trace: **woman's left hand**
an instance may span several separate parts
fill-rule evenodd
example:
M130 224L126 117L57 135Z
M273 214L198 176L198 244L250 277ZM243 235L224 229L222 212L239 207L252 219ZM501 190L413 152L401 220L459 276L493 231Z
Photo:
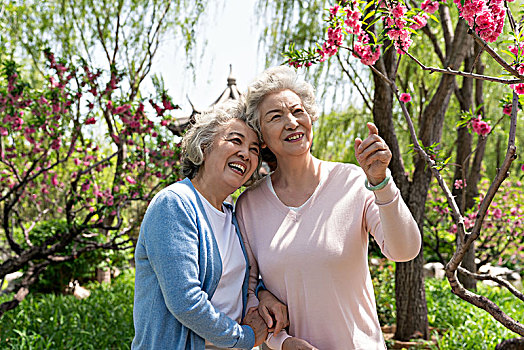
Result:
M355 138L355 153L357 160L364 171L370 184L372 185L376 185L382 182L386 176L386 170L391 159L392 155L388 146L384 140L379 136L377 127L372 123L368 122L367 126L369 130L369 136L363 141L359 138Z
M260 315L266 323L268 327L270 332L274 332L275 336L283 329L289 325L289 321L287 309L287 306L281 302L270 292L266 290L260 290L258 294L259 301L258 310Z

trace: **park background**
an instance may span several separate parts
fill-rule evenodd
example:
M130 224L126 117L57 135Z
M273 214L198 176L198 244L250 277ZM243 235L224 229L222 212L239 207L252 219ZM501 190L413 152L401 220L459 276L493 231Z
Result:
M523 188L524 163L518 157L486 213L474 251L469 250L469 268L501 276L514 282L516 292L463 277L462 284L493 301L517 322L513 333L487 313L454 295L442 269L455 254L458 228L444 195L434 179L429 183L429 166L420 166L402 107L412 115L417 130L440 130L423 143L459 203L467 231L473 231L479 204L505 160L511 121L512 89L499 81L482 81L427 72L391 47L374 66L394 79L404 97L402 102L394 100L394 91L380 82L378 76L349 51L341 49L323 62L314 54L334 37L327 34L329 1L131 1L3 1L0 10L0 85L1 149L0 178L2 231L0 237L0 266L1 286L0 349L127 349L133 337L132 316L133 280L132 255L140 221L149 200L161 188L179 179L179 144L182 128L191 114L208 108L223 94L237 88L242 93L249 82L266 67L292 61L315 86L322 115L315 127L314 155L323 159L353 163L352 139L366 135L365 121L375 120L390 145L398 145L392 172L405 200L419 209L415 215L424 235L423 253L411 264L395 264L385 261L373 241L370 245L370 263L380 320L391 348L491 349L504 340L519 337L524 309L521 295ZM454 58L455 69L509 80L480 45L472 40L452 45L459 35L469 36L452 1L436 3L439 10L426 17L428 24L415 35L408 52L430 66L446 67ZM507 23L499 40L489 44L511 64L522 62L522 51L512 57L508 46L523 36ZM443 95L436 113L442 119L428 127L428 117L439 93ZM522 107L518 107L515 145L522 145ZM515 12L516 23L522 26L522 4L503 2ZM428 178L428 185L416 187L418 173ZM432 263L433 274L425 278L423 264ZM73 292L90 291L88 298L76 299ZM10 284L3 278L12 273L19 277ZM421 8L424 3L410 2L409 9ZM295 51L313 46L313 53ZM382 117L387 116L392 124L384 124Z

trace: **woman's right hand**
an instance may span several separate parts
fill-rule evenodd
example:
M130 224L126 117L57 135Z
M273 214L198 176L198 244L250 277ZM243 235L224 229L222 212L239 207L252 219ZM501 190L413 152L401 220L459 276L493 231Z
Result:
M267 326L265 322L259 314L257 307L251 307L247 312L242 321L242 324L246 325L252 328L254 332L255 336L255 347L261 345L266 339L268 335L268 331Z
M294 337L290 337L286 339L282 345L282 350L319 350L319 349L313 346L304 340Z
M287 306L279 300L270 292L266 290L262 290L258 292L259 303L258 308L260 314L268 326L270 332L272 332L276 335L283 329L289 326L289 320L288 315Z

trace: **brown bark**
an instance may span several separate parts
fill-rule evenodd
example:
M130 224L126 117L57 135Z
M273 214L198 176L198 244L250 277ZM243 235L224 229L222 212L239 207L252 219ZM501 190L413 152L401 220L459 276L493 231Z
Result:
M524 338L512 338L514 339L509 339L504 341L500 343L496 346L495 350L524 350Z
M424 318L421 311L428 307L425 304L425 292L422 273L423 251L421 250L419 256L411 262L397 264L396 278L397 326L395 338L401 340L405 340L418 335L424 338L428 337L427 326L427 310ZM451 75L443 75L440 80L438 88L422 114L419 127L420 133L419 138L425 147L440 142L445 114L448 107L450 98L454 89L455 77ZM431 178L431 173L422 157L415 155L415 170L406 202L419 226L421 232L423 232L424 212L427 195ZM459 68L465 57L468 45L467 26L463 20L459 20L455 29L451 50L447 51L446 66L455 69ZM419 334L420 325L415 325L415 323L426 325ZM421 285L411 285L412 281L418 284L420 280Z
M428 339L429 333L423 271L423 257L421 253L417 258L409 262L396 264L395 281L395 289L397 318L396 339L403 340L414 338L421 338ZM394 95L391 86L375 73L373 73L375 89L373 108L374 121L378 128L381 137L386 141L392 152L392 159L389 166L395 181L401 192L402 197L406 200L410 192L410 183L406 175L398 142L393 123L393 101ZM395 51L391 49L385 52L375 67L393 81L395 80L397 60ZM420 230L422 227L422 221L418 221Z
M457 129L456 157L455 162L457 164L454 175L453 183L458 180L466 180L465 186L461 188L457 188L453 187L452 193L456 198L461 214L472 207L464 200L469 186L477 186L467 181L467 177L472 149L472 136L466 125ZM473 79L464 77L462 87L456 92L461 110L464 113L475 108L473 101L474 96L473 85ZM462 262L461 266L471 272L476 273L475 254L475 246L473 243L469 248ZM476 290L477 284L476 279L460 273L458 274L459 280L468 290ZM478 53L471 47L465 60L464 71L472 71ZM456 235L457 246L464 242L458 242L460 235Z

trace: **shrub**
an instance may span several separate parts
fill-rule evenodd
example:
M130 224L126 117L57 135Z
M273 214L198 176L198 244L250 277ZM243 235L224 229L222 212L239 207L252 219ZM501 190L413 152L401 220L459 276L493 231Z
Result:
M134 334L132 317L134 274L131 270L127 270L110 285L94 283L87 285L92 292L89 298L78 301L73 295L31 294L12 312L4 314L0 321L0 348L6 349L129 349Z

